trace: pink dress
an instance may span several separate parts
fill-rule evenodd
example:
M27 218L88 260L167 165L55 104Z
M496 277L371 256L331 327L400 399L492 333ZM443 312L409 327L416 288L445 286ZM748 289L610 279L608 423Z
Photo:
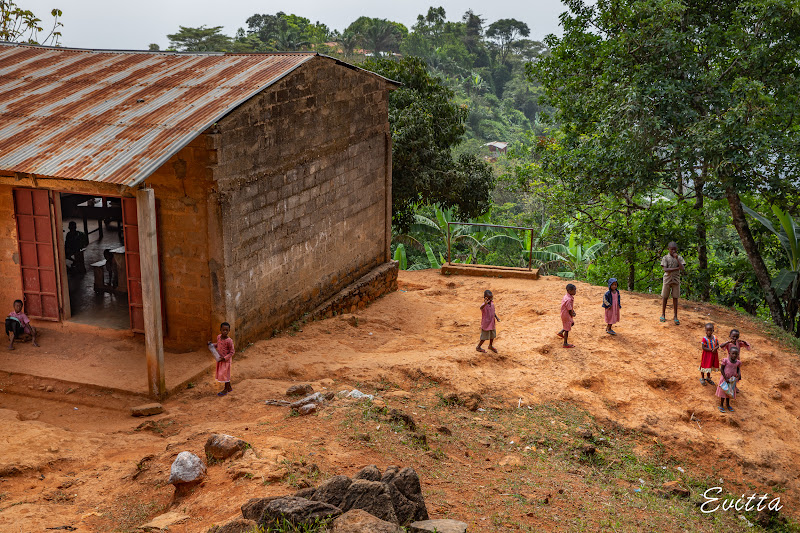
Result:
M225 383L230 382L231 360L234 353L234 344L232 338L230 337L223 339L220 333L217 338L216 348L222 359L216 363L216 380Z
M711 339L705 337L701 340L702 352L700 367L700 373L710 373L713 371L717 371L719 367L719 363L717 350L719 346L718 340L716 336L712 335Z
M739 339L734 343L730 343L725 345L725 350L726 350L729 355L732 347L737 347L740 349L745 348L749 349L752 347L746 341Z
M620 294L618 290L611 292L611 301L609 302L609 306L605 310L605 320L606 324L610 325L614 325L620 321Z
M721 389L720 385L724 382L737 375L741 364L741 360L738 360L734 363L725 358L722 362L722 373L715 393L718 398L728 398L729 396ZM736 394L736 390L734 390L734 394L730 398L735 398Z
M481 320L481 329L484 331L490 331L495 330L495 307L493 302L488 302L481 310L482 315Z
M571 331L571 327L574 325L574 321L571 315L570 316L570 311L573 310L574 300L574 296L568 293L562 298L561 308L561 312L562 326L564 331Z

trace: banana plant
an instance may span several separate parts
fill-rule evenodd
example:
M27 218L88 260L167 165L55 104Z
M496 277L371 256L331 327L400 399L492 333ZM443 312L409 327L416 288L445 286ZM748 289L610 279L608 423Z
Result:
M791 300L796 300L798 296L798 285L800 285L800 225L787 213L776 206L771 207L780 224L780 230L776 229L770 220L743 204L743 210L757 220L772 233L777 236L785 252L789 267L781 270L772 281L772 286L779 296L786 296Z
M451 248L459 241L465 244L471 249L470 259L477 256L479 251L486 251L486 244L490 236L490 233L472 226L466 226L448 223L453 221L454 210L450 208L443 209L435 205L433 218L418 214L414 214L414 222L411 226L411 232L418 234L427 235L446 244L449 236ZM488 218L488 214L469 222L485 223ZM417 240L412 237L406 235L404 239ZM426 242L426 254L429 247ZM445 262L443 257L441 263ZM453 259L454 263L459 261ZM436 261L435 254L433 260Z
M567 270L559 271L556 274L561 277L573 279L579 277L597 257L607 245L607 244L596 239L590 242L585 249L582 244L577 242L574 233L570 233L569 239L567 244L552 244L542 249L533 250L532 256L543 264L556 263L563 265Z
M398 261L400 270L408 270L408 265L407 256L404 244L398 244L393 257L395 261Z

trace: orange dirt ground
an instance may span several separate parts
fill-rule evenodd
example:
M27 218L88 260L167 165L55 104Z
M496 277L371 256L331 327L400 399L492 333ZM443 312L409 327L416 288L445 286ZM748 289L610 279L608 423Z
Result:
M674 500L636 498L637 482L612 473L614 466L568 462L570 455L548 458L561 434L569 420L545 417L538 422L557 428L557 437L521 420L539 406L575 410L580 425L633 443L632 451L643 461L665 456L671 473L677 464L695 479L725 478L726 492L779 492L787 516L798 519L800 428L798 424L800 365L799 357L748 318L719 307L682 301L681 326L659 322L660 300L657 296L624 293L616 338L605 335L601 301L605 288L578 283L573 349L564 350L554 333L560 329L559 306L565 282L548 276L537 281L444 276L436 271L400 272L400 289L357 313L306 324L250 346L233 361L233 393L220 399L211 373L164 402L165 413L146 419L130 417L129 408L147 399L90 387L71 391L58 382L13 374L0 375L0 531L29 532L69 525L80 531L128 531L167 511L178 511L192 517L168 529L172 532L202 532L233 517L247 498L292 493L309 479L312 484L337 473L351 475L366 464L414 466L420 474L430 515L468 521L471 531L716 530L721 523L690 517L683 523L663 514ZM283 398L287 386L308 381L318 390L359 389L413 415L428 437L428 448L408 446L404 433L361 404L338 400L311 417L290 416L286 408L264 405L264 399ZM703 323L714 322L721 341L734 326L754 348L743 352L741 393L733 403L736 413L719 414L713 388L697 383ZM207 481L193 493L176 501L167 480L171 461L184 449L203 456L203 444L212 431L236 435L250 442L259 457L209 466ZM497 355L476 353L483 289L493 290L499 317ZM482 394L484 412L443 405L440 398L451 392ZM442 424L453 430L449 438L435 429ZM741 527L734 515L726 530Z

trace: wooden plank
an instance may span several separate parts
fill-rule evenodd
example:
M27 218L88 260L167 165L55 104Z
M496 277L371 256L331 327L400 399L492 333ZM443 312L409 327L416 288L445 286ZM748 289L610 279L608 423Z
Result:
M53 202L51 215L53 220L53 231L56 242L56 250L57 270L62 320L68 320L71 316L71 306L69 292L65 251L65 242L63 228L63 221L61 209L61 194L58 192L53 192Z
M141 189L136 191L139 251L145 340L145 346L149 393L155 398L162 399L166 394L164 359L161 295L159 269L158 241L156 227L155 195L153 189Z

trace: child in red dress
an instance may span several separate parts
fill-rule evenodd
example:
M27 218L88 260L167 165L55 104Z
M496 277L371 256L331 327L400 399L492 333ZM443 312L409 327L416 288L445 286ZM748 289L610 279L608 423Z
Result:
M230 324L224 321L220 327L220 333L215 344L208 343L214 347L221 358L216 364L216 372L215 374L217 381L224 383L224 389L217 396L224 396L233 389L230 384L231 362L235 350L233 340L229 337L230 329Z
M739 349L736 347L732 347L728 358L723 359L721 366L721 377L715 395L720 398L720 404L719 408L720 412L725 413L724 403L727 402L727 410L733 412L734 410L730 403L730 399L736 397L736 391L735 384L741 377L739 354ZM720 387L726 381L730 384L733 394L729 395Z
M708 322L705 326L705 337L701 340L702 352L700 367L700 371L701 375L700 380L701 384L705 386L707 383L713 385L711 378L711 372L718 370L719 365L718 354L719 345L717 337L714 334L714 325ZM708 376L704 378L704 373Z
M563 338L563 348L572 348L575 346L568 343L568 336L574 323L574 318L576 314L574 310L574 297L577 291L576 286L572 284L567 284L566 288L567 294L563 297L561 305L561 311L560 315L562 320L562 330L557 333L557 336Z

